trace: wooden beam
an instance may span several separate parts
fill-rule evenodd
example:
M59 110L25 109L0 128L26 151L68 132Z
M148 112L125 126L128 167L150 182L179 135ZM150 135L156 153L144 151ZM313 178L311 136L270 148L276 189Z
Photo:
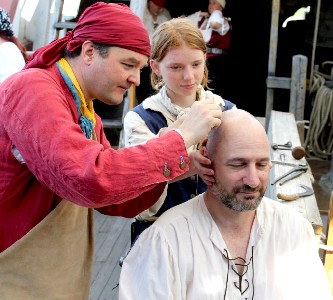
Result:
M281 89L290 89L291 85L291 79L286 77L280 77L268 76L267 80L266 81L267 88L272 89L276 88Z

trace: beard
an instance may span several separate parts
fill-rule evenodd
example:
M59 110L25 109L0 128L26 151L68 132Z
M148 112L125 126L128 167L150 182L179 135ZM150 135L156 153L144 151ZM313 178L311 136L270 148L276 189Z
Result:
M218 199L226 206L231 209L235 211L241 212L255 210L260 204L265 192L265 188L263 186L259 186L255 188L251 188L250 186L246 185L239 187L234 187L231 192L227 192L224 188L220 187L215 183L212 187L212 194ZM246 196L240 199L236 197L239 192L258 192L261 194L258 196L254 196L252 195Z

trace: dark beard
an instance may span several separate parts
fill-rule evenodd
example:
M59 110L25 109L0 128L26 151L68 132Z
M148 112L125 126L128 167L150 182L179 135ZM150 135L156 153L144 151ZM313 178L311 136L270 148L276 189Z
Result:
M217 187L217 184L213 184L212 191L213 195L217 197L221 202L229 208L233 210L241 212L246 211L255 210L260 204L266 190L261 186L254 188L248 187L250 186L245 185L241 187L234 187L231 193L226 192L225 189ZM240 192L246 192L248 191L255 192L259 192L261 196L257 197L251 196L245 197L241 200L236 199L236 194Z

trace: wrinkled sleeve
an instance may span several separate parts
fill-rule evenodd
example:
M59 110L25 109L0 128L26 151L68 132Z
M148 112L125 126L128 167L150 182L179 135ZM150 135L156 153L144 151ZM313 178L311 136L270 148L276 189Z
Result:
M114 150L105 143L86 139L77 123L77 117L69 103L73 100L68 90L46 72L35 72L31 69L19 73L15 80L3 87L0 96L3 100L0 107L0 116L3 120L5 130L9 138L21 154L25 161L28 168L40 182L61 197L83 206L95 208L112 205L120 206L155 188L160 184L172 179L184 173L188 169L189 160L183 139L179 133L173 131L160 138L150 140L146 144L133 147ZM153 204L162 193L161 189L157 188L160 194L154 191L151 197L141 198L141 205L144 210ZM187 168L181 170L179 166L180 156L183 156L187 164ZM167 177L163 174L166 166L171 174Z
M142 233L136 242L125 260L121 270L119 286L119 300L124 300L143 299L147 300L166 299L182 299L181 295L180 276L178 265L175 257L173 251L161 232L153 225Z
M153 134L149 129L142 118L136 113L131 111L126 114L124 121L124 134L125 146L128 147L145 143L149 140L157 137L157 135ZM163 192L159 198L152 206L141 212L137 217L141 220L148 220L156 214L163 204L167 195L167 190L168 186L167 183L163 191Z

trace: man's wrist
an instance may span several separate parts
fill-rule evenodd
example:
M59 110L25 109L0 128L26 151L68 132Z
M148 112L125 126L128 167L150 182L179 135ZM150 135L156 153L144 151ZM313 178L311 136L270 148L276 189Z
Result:
M189 139L187 138L189 137L185 138L185 137L183 133L182 133L180 129L176 128L178 129L173 129L176 131L180 134L184 142L186 149L187 149L193 144L191 144Z
M181 130L177 128L173 130L177 131L179 133L183 139L184 141L184 137L181 131L179 131Z

